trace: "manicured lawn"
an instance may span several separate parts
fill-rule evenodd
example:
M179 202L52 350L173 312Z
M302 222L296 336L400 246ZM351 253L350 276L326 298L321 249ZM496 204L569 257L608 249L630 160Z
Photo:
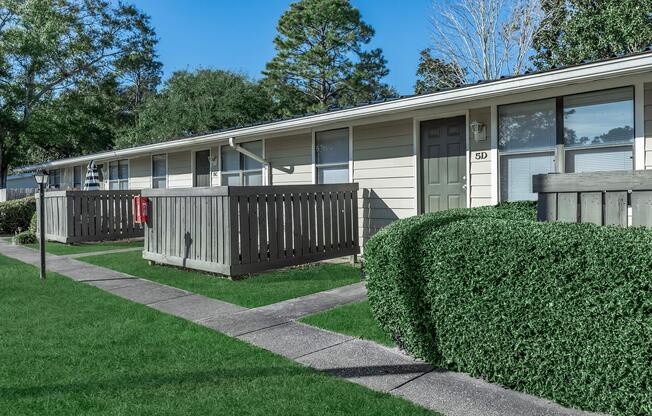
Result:
M51 273L46 281L39 282L37 268L0 256L0 369L0 413L16 415L97 415L204 415L331 415L335 414L422 415L431 413L397 397L375 392L362 387L301 366L291 361L192 323L167 315Z
M266 273L237 281L232 281L221 277L164 266L150 266L147 261L142 259L142 254L137 252L108 254L82 258L83 261L186 290L209 297L251 308L261 306L358 282L360 281L360 270L346 264L323 264Z
M99 251L137 247L143 247L143 241L120 241L116 242L83 243L81 244L71 245L54 242L46 242L46 252L55 255L63 255L94 252L94 251ZM38 244L30 244L25 246L27 247L38 250Z
M395 346L394 342L383 332L376 322L372 315L368 301L367 300L345 305L301 319L304 323L325 329L364 339L371 340L387 346Z

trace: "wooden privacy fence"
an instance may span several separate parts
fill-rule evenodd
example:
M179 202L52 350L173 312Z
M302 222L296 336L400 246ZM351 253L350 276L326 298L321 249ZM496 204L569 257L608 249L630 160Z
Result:
M68 191L49 191L45 193L45 235L47 240L69 243L115 240L142 237L144 232L144 227L133 223L133 197L141 193L136 190L122 190L82 191L70 190ZM37 209L40 209L39 199L37 194Z
M234 276L257 272L268 269L301 264L359 253L357 194L358 184L335 184L331 185L309 185L156 189L143 190L143 196L149 198L150 215L145 234L144 258L155 262L185 267Z
M24 198L30 196L34 196L37 191L38 193L38 188L16 188L14 189L0 189L0 202L4 202L6 201Z
M652 227L652 171L615 171L613 172L603 172L537 175L533 177L533 190L538 193L538 220L543 221L586 222L600 225L641 226Z

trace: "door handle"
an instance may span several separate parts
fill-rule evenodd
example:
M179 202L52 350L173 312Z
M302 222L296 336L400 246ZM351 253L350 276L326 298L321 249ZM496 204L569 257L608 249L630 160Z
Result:
M463 184L462 187L463 190L467 190L467 185L465 184Z

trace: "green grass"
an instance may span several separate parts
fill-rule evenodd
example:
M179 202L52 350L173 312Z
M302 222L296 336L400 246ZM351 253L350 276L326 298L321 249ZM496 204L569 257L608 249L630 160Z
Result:
M150 266L140 252L129 252L100 255L79 259L86 262L190 291L198 294L251 308L270 304L358 282L360 281L360 270L346 264L322 264L271 272L254 276L241 280L233 281L217 276L165 266Z
M301 321L307 324L340 333L357 337L363 339L374 341L387 346L393 347L395 344L380 328L373 317L368 301L367 300L345 305L303 318Z
M53 242L46 242L46 252L55 255L65 255L83 253L88 253L98 251L136 247L143 247L143 241L119 241L115 242L109 242L87 243L72 245ZM37 244L30 244L24 246L38 250L40 246Z
M51 273L46 281L39 282L37 269L0 255L0 369L0 413L15 415L209 415L334 415L356 414L389 415L425 415L431 413L400 398L376 392L310 369L283 358L195 324L167 315Z

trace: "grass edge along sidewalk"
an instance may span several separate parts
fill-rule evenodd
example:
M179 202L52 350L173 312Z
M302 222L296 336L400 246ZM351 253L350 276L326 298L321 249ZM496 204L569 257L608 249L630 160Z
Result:
M368 300L364 300L340 306L301 318L300 322L316 327L366 340L370 340L389 347L395 347L395 343L383 332L373 317Z
M276 355L222 334L78 283L53 273L43 282L39 281L36 268L0 255L0 293L10 294L0 305L0 313L7 318L2 328L0 364L4 372L0 408L13 409L14 414L37 414L62 415L83 413L122 414L127 411L134 414L192 414L196 413L269 415L274 414L356 414L401 415L434 414L403 399L374 391L307 368Z
M88 263L189 291L197 294L250 308L263 306L360 282L360 269L347 264L324 263L269 272L239 280L232 280L195 271L157 265L149 265L140 252L129 252L127 253L115 253L81 258L80 260Z
M46 253L56 255L68 255L86 253L90 253L108 250L113 250L143 247L143 240L131 240L127 241L111 241L92 243L82 243L73 245L54 242L46 242ZM22 246L39 251L39 244L27 244Z

